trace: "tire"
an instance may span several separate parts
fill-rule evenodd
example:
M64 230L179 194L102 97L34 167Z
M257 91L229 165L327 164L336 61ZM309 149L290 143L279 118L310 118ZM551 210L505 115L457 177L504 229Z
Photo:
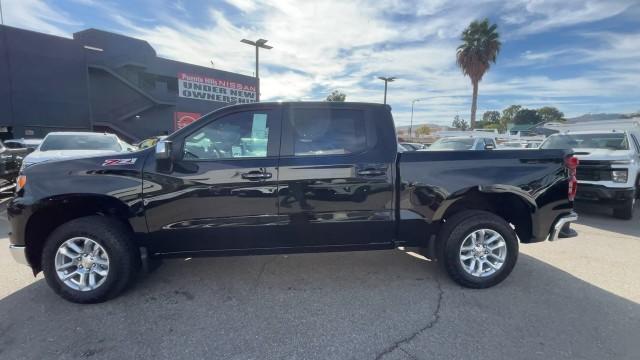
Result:
M625 200L624 204L621 207L613 209L613 215L614 217L619 219L628 220L632 219L633 215L633 211L635 203L635 194L631 199Z
M130 231L119 221L101 216L89 216L72 220L56 228L47 239L43 249L42 258L42 268L47 282L54 292L69 301L76 303L97 303L116 297L130 284L140 265L139 251L132 240ZM98 259L102 262L106 261L107 266L101 265L97 263L71 260L73 258L84 259L77 256L77 251L71 249L72 245L76 249L87 241L82 239L90 239L89 245L93 245L90 257ZM59 265L65 260L70 260L61 265L67 267L60 276L56 269L56 261ZM71 279L66 282L60 277L76 272ZM89 282L92 275L94 282L93 287ZM84 286L73 283L74 281L85 284ZM106 268L106 276L95 275L101 273L105 273ZM80 272L85 272L83 281ZM74 257L65 255L70 252ZM59 254L61 246L65 248ZM93 271L97 274L88 274Z
M352 196L352 200L359 203L364 202L367 198L369 191L369 187L365 186L366 187L361 187L356 190L353 194Z
M514 231L506 221L493 213L477 210L469 210L458 213L447 219L439 235L439 250L441 262L451 279L457 283L465 287L478 289L491 287L503 281L512 271L517 261L518 253L518 240ZM475 233L477 237L486 236L490 241L495 235L499 235L498 240L492 240L483 251L478 253L478 261L471 265L476 256L472 256L468 264L462 261L463 244L467 245L472 242L471 235ZM486 255L485 251L497 251L497 256L504 256L503 261L498 261L491 255ZM468 266L479 270L478 275L474 275L464 268ZM466 250L465 256L476 254L475 245L472 250ZM493 262L498 269L490 268L489 261ZM489 246L494 247L502 244L495 250L489 250Z

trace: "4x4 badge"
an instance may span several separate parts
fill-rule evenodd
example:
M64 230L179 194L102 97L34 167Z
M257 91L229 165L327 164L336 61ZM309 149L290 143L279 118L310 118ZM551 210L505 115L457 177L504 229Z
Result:
M102 166L110 166L129 165L134 165L137 159L138 158L126 158L124 159L107 159L103 162Z

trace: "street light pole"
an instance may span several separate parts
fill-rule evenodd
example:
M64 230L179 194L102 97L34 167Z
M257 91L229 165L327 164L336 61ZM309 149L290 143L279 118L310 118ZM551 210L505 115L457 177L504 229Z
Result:
M413 101L412 99L411 112L410 124L409 135L410 140L412 137L413 115L414 117L414 105L416 101L419 101L419 99L414 99Z
M411 105L411 116L409 134L409 138L413 137L412 136L413 118L414 112L414 108L415 102L418 102L423 100L427 100L429 98L415 98L417 99L413 99Z
M263 48L268 50L274 48L271 46L265 44L269 40L261 39L256 40L258 41L253 41L245 39L242 39L241 42L255 47L255 64L256 68L255 72L256 84L256 102L259 102L260 96L260 90L259 67L259 48Z
M384 81L385 85L384 92L384 104L386 104L387 92L387 86L388 82L392 82L397 79L395 78L397 77L384 77L380 76L379 79Z

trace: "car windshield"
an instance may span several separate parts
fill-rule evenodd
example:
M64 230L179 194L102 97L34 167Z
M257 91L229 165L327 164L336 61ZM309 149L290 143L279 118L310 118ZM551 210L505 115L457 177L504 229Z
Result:
M629 148L627 137L622 133L594 133L590 134L560 134L551 136L541 145L540 149L560 149L585 148L619 150L628 150Z
M444 138L438 140L432 144L429 148L431 150L471 150L475 141L475 138Z
M40 147L40 151L63 150L102 150L121 151L122 149L116 137L112 136L107 136L100 134L54 134L46 137Z

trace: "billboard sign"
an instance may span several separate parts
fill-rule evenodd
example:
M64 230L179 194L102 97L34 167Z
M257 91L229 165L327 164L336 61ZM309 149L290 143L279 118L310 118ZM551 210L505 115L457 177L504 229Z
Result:
M201 117L201 113L179 112L174 112L174 124L175 130L179 130L196 121Z
M178 93L179 97L200 100L228 103L234 104L237 103L251 103L256 102L256 86L254 85L234 81L224 80L204 76L182 73L178 73L177 77L179 90Z

